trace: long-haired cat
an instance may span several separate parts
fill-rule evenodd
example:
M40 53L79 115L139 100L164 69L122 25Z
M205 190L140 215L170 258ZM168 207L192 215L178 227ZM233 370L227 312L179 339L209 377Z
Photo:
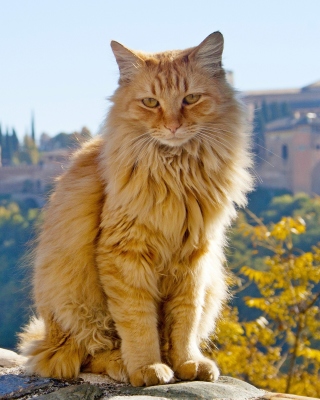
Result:
M222 304L226 297L226 287L223 269L224 258L223 251L225 229L236 215L235 206L245 204L245 194L252 186L249 134L244 111L228 83L221 63L223 36L216 31L196 47L181 51L169 51L153 54L132 51L116 42L110 43L120 70L119 86L112 98L112 105L101 134L84 145L73 157L70 167L58 180L45 212L45 219L35 253L34 282L34 296L38 314L20 336L20 347L28 359L28 370L46 377L75 378L81 370L106 374L118 381L128 381L135 386L163 384L177 379L214 381L220 375L215 363L201 354L200 343L212 333Z

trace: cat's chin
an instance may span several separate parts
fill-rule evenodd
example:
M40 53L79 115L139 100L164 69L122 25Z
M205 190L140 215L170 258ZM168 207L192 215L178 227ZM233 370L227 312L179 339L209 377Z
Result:
M184 138L174 137L167 138L163 137L165 138L157 138L157 140L162 144L171 147L178 147L182 146L188 142L192 138L188 137L182 137Z

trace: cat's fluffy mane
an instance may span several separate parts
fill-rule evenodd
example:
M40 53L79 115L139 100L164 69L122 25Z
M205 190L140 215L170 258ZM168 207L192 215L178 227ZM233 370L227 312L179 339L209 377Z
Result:
M136 386L170 382L174 374L181 379L215 380L219 374L213 362L204 358L199 349L201 340L209 337L226 295L223 267L223 250L225 229L236 215L236 205L243 206L246 202L245 193L252 188L250 145L250 132L243 107L237 99L234 91L226 81L221 62L223 36L216 31L195 48L152 54L134 52L113 41L112 46L120 71L119 87L111 99L113 104L101 133L76 153L69 168L58 181L55 192L51 197L36 252L34 279L35 303L46 328L42 340L34 340L37 336L33 321L21 336L21 347L28 356L30 370L45 376L75 377L81 368L106 373L118 380L128 380ZM145 99L152 100L153 107L146 106ZM189 104L189 94L195 99Z

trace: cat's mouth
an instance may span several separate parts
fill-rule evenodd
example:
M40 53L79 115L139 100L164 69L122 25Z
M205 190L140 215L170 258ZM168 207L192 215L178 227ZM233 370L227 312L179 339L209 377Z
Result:
M190 139L191 138L182 137L184 138L174 137L168 137L164 138L157 138L161 143L172 147L175 147L183 145L189 141Z
M188 142L194 135L189 135L184 133L183 135L171 134L173 135L158 135L155 137L160 143L168 146L173 147L181 146Z

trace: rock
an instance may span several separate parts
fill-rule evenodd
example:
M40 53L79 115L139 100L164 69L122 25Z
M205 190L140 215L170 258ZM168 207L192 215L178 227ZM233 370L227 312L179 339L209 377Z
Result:
M167 400L167 398L163 397L159 397L144 395L139 395L135 396L135 395L133 396L122 396L108 397L104 397L100 400L106 399L113 400L121 400L125 399L136 400Z
M183 382L167 385L155 386L144 388L135 388L128 386L120 388L123 395L128 396L137 396L136 399L146 399L150 396L154 399L155 397L163 399L177 399L175 400L188 399L192 400L201 399L211 400L215 399L234 400L232 399L243 400L256 399L263 396L265 392L237 379L226 377L220 377L218 381L214 383L196 381L190 382ZM102 398L107 400L107 397Z
M20 375L8 374L0 376L0 399L14 399L19 398L27 394L32 393L38 389L50 387L51 383L50 379L31 377Z
M308 400L317 400L306 397L284 394L266 392L258 389L251 385L237 379L229 377L220 377L218 381L214 383L196 381L188 382L180 382L173 384L150 387L136 388L126 384L116 382L107 376L91 374L80 374L80 378L76 380L70 381L43 378L35 376L27 376L23 367L4 368L0 368L0 400L5 399L16 399L25 400L29 399L38 400L70 399L79 400L92 400L96 399L107 400L120 400L124 399L135 400L167 400L171 399L188 400L202 399L207 400Z
M79 385L66 387L45 395L34 397L31 399L44 400L79 400L77 399L93 400L97 398L101 398L103 391L99 387L88 384L81 384Z
M12 351L6 349L0 348L0 367L6 367L8 368L18 366L23 364L26 360L26 358Z
M290 394L276 393L266 393L266 395L260 400L318 400L320 399L308 397Z
M89 373L80 373L79 378L83 380L85 382L87 382L91 384L111 384L115 386L118 385L123 385L120 383L118 383L106 375Z

